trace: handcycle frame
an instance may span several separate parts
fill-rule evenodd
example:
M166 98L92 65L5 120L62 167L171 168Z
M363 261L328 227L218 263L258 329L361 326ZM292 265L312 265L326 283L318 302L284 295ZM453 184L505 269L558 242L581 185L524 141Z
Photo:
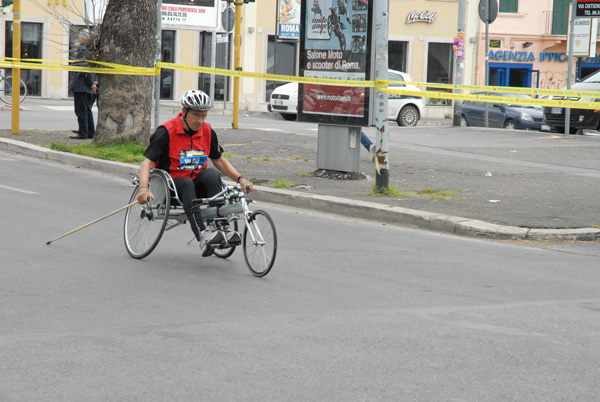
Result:
M238 231L238 220L242 220L244 228L241 245L243 249L246 265L253 275L259 277L265 276L273 266L277 249L277 237L274 223L269 214L263 210L250 211L249 204L253 202L247 198L239 185L230 186L223 183L223 190L210 198L193 199L193 208L201 208L203 218L206 222L207 227L213 231L222 231L224 241L214 247L213 254L220 258L227 258L232 255L238 245L229 243L225 232L233 225L233 230ZM154 169L150 173L149 188L156 198L143 205L133 205L127 209L124 222L124 240L126 249L132 258L141 259L149 255L158 244L164 232L186 223L188 219L178 195L173 179L166 170ZM132 174L132 183L135 187L129 202L137 200L139 185L139 176Z

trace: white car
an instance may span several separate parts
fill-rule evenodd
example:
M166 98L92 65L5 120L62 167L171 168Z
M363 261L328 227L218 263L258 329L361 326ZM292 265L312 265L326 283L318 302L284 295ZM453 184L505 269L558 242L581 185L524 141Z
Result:
M416 126L423 112L423 98L409 95L394 95L390 94L388 100L388 118L396 121L399 126ZM278 87L272 92L270 100L269 109L272 112L280 113L283 118L287 120L296 120L298 111L298 83L289 83ZM389 81L397 81L414 82L411 76L405 73L393 70L388 70ZM414 85L397 84L391 83L389 88L404 88L420 92L420 88Z

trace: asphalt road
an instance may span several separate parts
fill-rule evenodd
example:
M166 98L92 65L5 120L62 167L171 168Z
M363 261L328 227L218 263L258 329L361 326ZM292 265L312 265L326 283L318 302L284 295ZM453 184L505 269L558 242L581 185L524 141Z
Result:
M219 138L238 170L258 184L269 186L280 180L288 182L293 190L309 194L332 196L344 199L378 203L384 205L519 228L530 229L583 230L585 239L597 238L597 229L600 225L597 210L600 188L597 184L600 174L597 155L600 144L600 137L591 135L561 136L531 131L430 126L424 122L415 128L402 128L390 123L390 185L404 192L392 197L375 197L372 193L376 168L365 150L360 151L360 172L365 174L365 180L328 180L314 174L317 164L317 124L287 122L275 116L240 116L240 130L230 130L231 116L216 110L211 112L210 121L219 134ZM22 106L22 124L24 132L13 139L36 144L48 144L59 141L78 143L67 138L75 123L70 101L27 99ZM0 111L0 135L11 137L7 129L10 125L8 112ZM161 119L166 120L177 112L176 101L171 106L163 105ZM374 139L373 128L366 131Z
M239 251L228 260L201 258L187 226L166 233L155 252L141 262L128 257L122 242L122 215L110 218L47 246L46 241L125 205L132 189L125 180L89 171L0 152L0 196L2 200L2 227L0 240L0 402L71 401L471 401L596 401L600 390L597 371L600 364L599 278L600 252L596 244L494 242L450 236L264 204L260 206L274 215L279 237L278 257L272 273L260 280L246 271Z

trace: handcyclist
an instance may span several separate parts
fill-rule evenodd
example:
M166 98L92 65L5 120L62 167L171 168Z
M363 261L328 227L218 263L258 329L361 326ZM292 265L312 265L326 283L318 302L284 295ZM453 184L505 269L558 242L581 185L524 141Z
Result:
M221 231L212 232L206 228L202 218L200 208L192 208L192 200L196 198L208 198L222 191L221 173L240 184L245 192L251 192L253 188L252 183L242 176L222 154L223 150L218 141L216 133L206 121L208 111L212 106L212 101L207 94L199 90L189 90L182 95L182 112L156 129L150 138L150 144L144 153L145 159L141 164L137 202L142 205L155 198L148 186L150 172L153 167L168 171L172 178L193 232L200 245L202 256L211 256L214 247L224 241ZM229 229L226 234L228 243L235 245L242 243L240 234ZM207 158L211 160L214 168L207 167Z

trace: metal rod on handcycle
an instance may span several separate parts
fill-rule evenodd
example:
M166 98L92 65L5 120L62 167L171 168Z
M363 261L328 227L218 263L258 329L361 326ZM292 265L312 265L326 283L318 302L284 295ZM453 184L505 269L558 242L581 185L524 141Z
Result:
M126 209L134 205L138 204L138 200L125 206L106 215L93 221L86 224L75 229L56 238L51 240L46 243L48 245L55 241L67 236L78 231L98 222L113 215Z

